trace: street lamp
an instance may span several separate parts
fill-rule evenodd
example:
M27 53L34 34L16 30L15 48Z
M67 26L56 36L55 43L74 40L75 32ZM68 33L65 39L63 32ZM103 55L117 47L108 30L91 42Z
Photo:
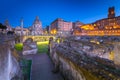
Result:
M60 31L60 37L62 37L62 31Z

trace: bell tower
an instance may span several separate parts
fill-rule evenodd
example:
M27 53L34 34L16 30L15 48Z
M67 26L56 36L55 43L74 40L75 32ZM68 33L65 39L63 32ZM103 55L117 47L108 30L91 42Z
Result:
M115 12L114 7L110 7L108 10L108 18L114 18L115 16Z
M8 19L6 20L5 20L4 24L7 28L8 31L11 31L12 29L9 23Z
M22 37L23 35L23 18L21 18L20 22L21 32Z

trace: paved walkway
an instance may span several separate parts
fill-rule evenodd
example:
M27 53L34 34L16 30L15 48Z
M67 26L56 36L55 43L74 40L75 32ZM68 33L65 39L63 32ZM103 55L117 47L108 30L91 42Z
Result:
M32 63L31 74L31 80L63 80L62 76L58 73L56 74L55 74L51 71L55 68L54 67L48 55L46 54L37 54L35 55L31 55L25 56L26 58L31 59L32 59Z

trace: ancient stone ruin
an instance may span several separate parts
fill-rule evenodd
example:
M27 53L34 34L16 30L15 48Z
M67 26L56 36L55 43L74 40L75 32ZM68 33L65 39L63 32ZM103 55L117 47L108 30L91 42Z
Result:
M19 61L17 60L19 60L19 56L15 50L16 49L12 48L12 46L8 43L10 42L6 42L2 44L0 44L1 45L0 48L0 80L22 80L21 77L22 75L21 70L19 65Z
M50 56L55 66L55 70L58 71L60 71L63 75L65 79L66 80L120 80L120 68L115 65L113 61L103 58L96 56L91 56L85 52L83 52L80 48L79 51L75 49L73 45L70 44L68 45L65 44L69 42L65 42L64 44L60 43L61 44L56 44L55 42L51 41L50 46L51 44L50 49Z
M32 42L34 41L30 38L28 38L23 44L23 53L22 51L23 55L34 54L38 53L36 52L38 51L36 42Z
M115 46L114 51L115 55L114 56L114 61L116 65L120 66L120 43L118 42L119 43L115 43L114 48Z

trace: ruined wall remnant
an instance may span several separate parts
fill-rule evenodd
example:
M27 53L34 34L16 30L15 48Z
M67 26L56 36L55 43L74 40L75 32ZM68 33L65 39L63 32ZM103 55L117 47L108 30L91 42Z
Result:
M114 46L114 60L115 64L119 65L120 67L120 43L115 43Z
M72 47L70 45L70 47L61 43L62 44L57 44L53 42L51 42L50 51L50 56L55 65L55 68L59 70L60 70L60 71L64 76L66 80L120 80L120 75L118 70L113 62L107 59L105 59L95 56L90 56L90 55L86 53L81 51L77 51Z
M13 47L14 43L14 41L12 42L13 41L9 41L5 42L1 44L0 45L0 80L11 80L15 77L17 77L17 80L21 80L19 79L23 80L20 78L22 74L21 73L20 67L18 61L19 58L17 53L16 52Z
M32 41L34 40L32 38L28 38L23 44L23 55L34 54L36 54L38 50L37 45L37 43Z

